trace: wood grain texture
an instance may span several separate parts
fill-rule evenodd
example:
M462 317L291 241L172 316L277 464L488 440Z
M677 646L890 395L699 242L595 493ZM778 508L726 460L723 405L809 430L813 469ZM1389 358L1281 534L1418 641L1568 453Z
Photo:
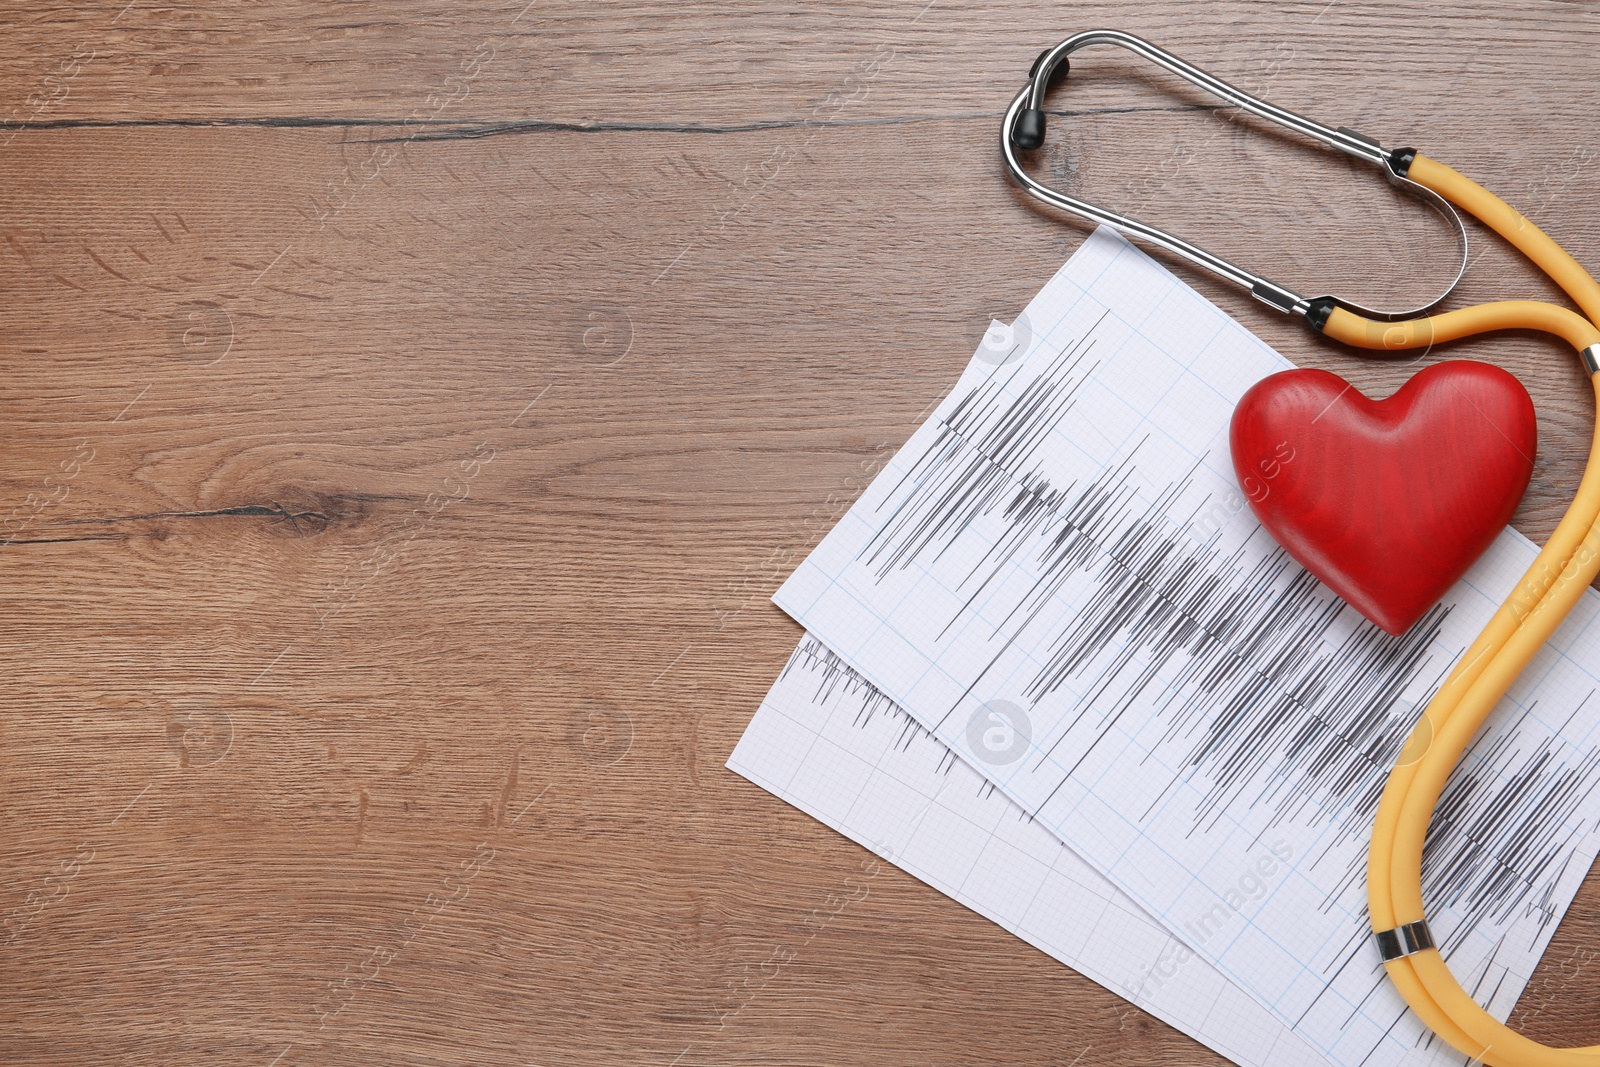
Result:
M262 3L47 5L19 0L7 7L0 70L0 316L0 669L8 699L1 722L0 1059L16 1064L214 1064L1215 1063L1216 1056L892 868L819 928L814 913L859 870L862 851L721 767L799 632L765 598L954 380L991 315L1012 316L1082 238L1010 190L995 160L996 119L1036 51L1073 30L1106 24L1138 31L1284 105L1432 152L1505 194L1587 263L1600 263L1593 124L1600 14L1572 2L1412 3L1020 4L1003 11L921 0L814 5ZM1087 195L1123 205L1301 287L1399 299L1434 284L1450 244L1434 219L1343 162L1257 130L1113 54L1078 65L1041 166ZM1549 532L1576 482L1595 416L1571 357L1540 338L1513 336L1469 347L1524 380L1540 413L1540 459L1516 525L1537 539ZM1567 1044L1600 1040L1600 878L1591 877L1518 1011L1534 1035ZM1393 392L1414 367L1354 360L1230 291L1184 275L1295 361L1338 371L1375 396ZM1480 236L1460 300L1552 293L1505 248Z

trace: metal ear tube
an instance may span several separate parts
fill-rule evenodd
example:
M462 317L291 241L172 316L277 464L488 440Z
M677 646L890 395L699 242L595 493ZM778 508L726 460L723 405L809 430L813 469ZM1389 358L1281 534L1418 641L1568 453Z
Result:
M1113 45L1132 51L1229 104L1373 165L1391 182L1424 201L1451 222L1459 241L1460 265L1446 289L1421 307L1397 311L1373 310L1351 300L1323 297L1354 313L1379 320L1405 319L1423 314L1449 296L1464 274L1468 260L1468 240L1464 224L1450 202L1430 189L1409 179L1406 173L1415 154L1412 149L1385 150L1377 141L1347 129L1336 129L1258 99L1134 35L1110 30L1095 30L1077 34L1041 54L1035 62L1027 84L1011 104L1002 123L1001 151L1008 173L1026 192L1043 202L1096 223L1110 225L1134 239L1157 246L1245 290L1281 311L1304 316L1313 308L1314 301L1163 230L1048 187L1026 173L1016 153L1042 147L1048 125L1043 96L1054 81L1068 74L1068 55L1092 45Z

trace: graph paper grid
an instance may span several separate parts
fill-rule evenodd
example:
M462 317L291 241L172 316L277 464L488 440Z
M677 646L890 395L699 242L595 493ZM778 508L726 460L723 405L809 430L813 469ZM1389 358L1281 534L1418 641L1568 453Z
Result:
M816 640L806 637L776 681L727 762L729 768L1126 1000L1245 1067L1324 1067L1329 1063L1293 1031L1174 938L1169 932Z

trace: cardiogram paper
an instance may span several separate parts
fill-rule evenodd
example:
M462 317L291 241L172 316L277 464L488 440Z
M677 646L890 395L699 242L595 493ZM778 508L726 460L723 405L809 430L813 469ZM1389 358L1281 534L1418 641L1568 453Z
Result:
M1290 364L1175 277L1108 230L1093 235L1019 317L1016 351L974 363L955 390L774 597L781 607L1205 959L1337 1065L1409 1063L1431 1040L1384 979L1364 918L1364 849L1377 796L1420 706L1536 553L1527 540L1508 530L1440 605L1400 638L1383 634L1322 587L1272 543L1243 503L1227 456L1226 427L1234 403L1253 382ZM1588 664L1600 663L1592 592L1515 685L1453 778L1442 804L1424 879L1433 930L1457 974L1500 1018L1507 1016L1600 846L1600 703Z
M804 637L729 758L730 768L1050 955L1244 1067L1328 1067L1328 1062L1280 1020L1175 939L1170 933L816 639Z

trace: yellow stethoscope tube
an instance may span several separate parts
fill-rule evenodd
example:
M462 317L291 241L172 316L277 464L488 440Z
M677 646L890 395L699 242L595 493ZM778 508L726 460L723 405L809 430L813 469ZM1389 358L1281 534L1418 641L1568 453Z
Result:
M1561 522L1534 562L1427 706L1390 776L1375 821L1368 866L1369 909L1374 932L1392 931L1425 921L1421 884L1423 844L1437 803L1448 778L1485 719L1600 571L1600 434L1596 433L1580 488ZM1501 301L1400 323L1374 322L1336 307L1328 316L1323 332L1354 347L1394 350L1418 347L1500 329L1534 329L1560 336L1580 352L1600 343L1600 285L1548 236L1496 196L1446 166L1418 154L1407 175L1480 219L1525 253L1582 307L1588 319L1561 307L1532 301ZM1493 1018L1460 986L1435 948L1428 947L1385 962L1390 979L1423 1021L1455 1048L1494 1067L1600 1067L1600 1046L1562 1050L1533 1042ZM1591 375L1600 411L1600 375Z

